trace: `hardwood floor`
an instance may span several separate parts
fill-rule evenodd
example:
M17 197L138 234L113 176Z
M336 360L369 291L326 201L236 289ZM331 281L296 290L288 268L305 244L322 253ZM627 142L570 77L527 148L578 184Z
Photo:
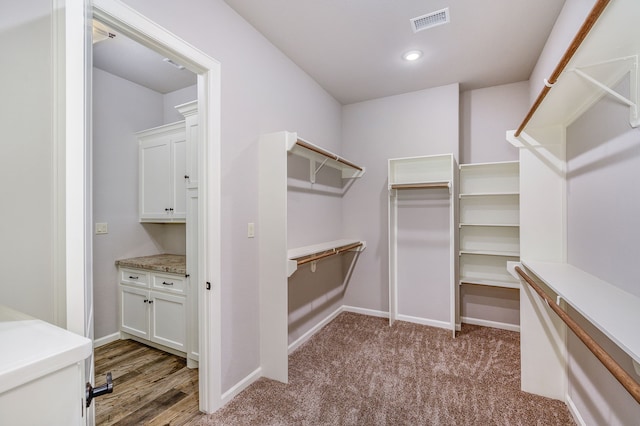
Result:
M131 340L120 340L95 349L95 358L96 384L101 385L107 372L111 371L114 384L114 392L95 399L96 409L96 422L97 426L110 425L190 425L205 415L198 411L198 369L187 369L185 359L161 351Z

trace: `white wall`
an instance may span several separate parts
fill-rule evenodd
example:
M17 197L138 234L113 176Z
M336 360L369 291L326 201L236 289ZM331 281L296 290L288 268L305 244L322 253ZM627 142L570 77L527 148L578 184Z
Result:
M174 107L197 99L197 85L187 87L163 95L164 117L163 123L167 124L183 120L185 118ZM183 70L184 72L188 72L187 70Z
M564 5L549 36L541 54L530 77L530 104L532 104L538 96L544 85L544 79L548 79L551 75L582 24L596 2L596 0L566 0Z
M518 150L505 140L505 132L518 127L529 108L529 81L515 83L462 92L460 96L460 119L461 123L460 138L460 164L506 161L518 161Z
M353 276L348 285L345 297L345 304L387 312L389 308L388 269L387 160L391 158L451 153L457 156L458 151L459 113L459 89L457 84L343 106L343 156L366 167L366 174L354 183L345 197L343 208L343 235L367 240L367 248L358 259ZM407 284L405 302L415 294L421 297L425 286L448 287L448 262L441 262L436 273L423 279L417 269L403 269L408 275L404 280ZM440 232L448 226L448 208L436 205L429 212L435 222L441 225L435 232ZM436 310L426 311L405 304L407 309L431 319L440 319L442 313ZM427 247L434 257L449 259L448 246ZM402 224L400 228L401 233L408 230L418 222L410 221ZM409 251L400 254L411 256L413 250L407 247ZM415 280L414 284L410 283L412 276Z
M222 171L222 283L222 348L223 392L259 367L259 299L257 267L246 265L258 265L257 242L261 230L256 229L256 239L247 239L247 222L257 223L258 214L257 183L257 143L259 134L281 130L298 131L304 138L333 151L340 152L341 121L341 108L337 102L221 0L196 0L159 3L153 0L127 0L126 3L212 57L221 62L222 82Z
M48 0L36 0L24 3L2 0L0 4L1 15L0 22L0 65L2 69L0 115L3 131L2 154L0 158L0 189L2 204L0 211L0 258L5 278L0 285L0 303L49 322L65 319L64 312L56 318L56 303L61 296L64 301L64 275L56 277L55 261L58 251L56 233L59 218L56 214L55 186L57 153L54 145L53 126L54 114L52 68L52 3Z
M640 202L637 185L640 180L640 129L629 127L629 108L610 97L604 97L567 129L567 184L568 262L636 296L640 296L640 285L637 277L638 245L640 230L637 221L640 216ZM588 424L634 424L640 416L640 406L633 399L576 337L570 334L568 341L569 363L569 394ZM580 321L598 341L638 381L629 357L586 321ZM615 90L629 97L628 76Z

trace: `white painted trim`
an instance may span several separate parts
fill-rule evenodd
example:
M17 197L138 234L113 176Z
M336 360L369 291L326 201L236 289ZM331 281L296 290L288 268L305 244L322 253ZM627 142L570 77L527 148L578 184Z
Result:
M97 339L94 339L93 343L93 347L94 349L105 345L121 339L121 332L117 332Z
M343 305L342 308L343 311L376 317L389 318L389 312L382 311L352 306L347 305Z
M439 328L450 330L452 329L451 323L447 321L434 320L425 318L410 316L408 315L398 314L397 319L398 321L402 321L414 323Z
M256 381L262 377L262 370L259 366L258 368L248 375L227 391L222 394L222 405L225 405Z
M580 413L575 404L568 393L566 395L566 404L572 416L576 423L580 426L586 426L587 424Z
M466 317L462 316L461 319L462 323L500 329L511 331L520 332L520 326L518 325L481 319Z
M221 377L222 373L221 300L222 277L221 246L221 175L220 171L221 137L221 74L220 63L118 0L93 0L94 17L132 39L184 65L188 69L198 75L199 153L199 216L199 224L198 259L199 275L200 345L199 378L200 410L209 413L222 407ZM211 284L211 290L206 289L206 282Z
M292 353L299 347L311 338L315 334L319 331L325 326L336 318L339 314L343 312L343 307L339 307L339 308L325 318L289 345L288 348L288 356Z

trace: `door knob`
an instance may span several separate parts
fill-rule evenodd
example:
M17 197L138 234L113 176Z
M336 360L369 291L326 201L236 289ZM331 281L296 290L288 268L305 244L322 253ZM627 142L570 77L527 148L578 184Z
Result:
M111 371L106 374L106 384L93 388L89 382L86 383L86 407L90 407L93 398L109 393L113 393L113 383Z

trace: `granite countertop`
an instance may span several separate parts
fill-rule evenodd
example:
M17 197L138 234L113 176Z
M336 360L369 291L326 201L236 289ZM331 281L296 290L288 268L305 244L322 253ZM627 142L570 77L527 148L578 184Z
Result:
M117 260L115 263L117 266L134 268L162 272L172 273L186 275L186 256L182 255L166 254L154 255Z

